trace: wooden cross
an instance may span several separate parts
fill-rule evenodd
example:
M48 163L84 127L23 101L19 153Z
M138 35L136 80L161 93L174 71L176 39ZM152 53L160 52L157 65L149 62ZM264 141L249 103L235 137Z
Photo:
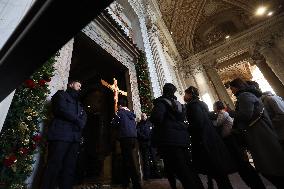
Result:
M113 83L112 85L108 83L102 79L101 80L102 85L106 86L107 87L114 92L114 105L115 113L118 109L117 105L118 103L118 94L120 94L124 96L127 96L127 92L120 90L117 84L117 81L114 77L113 79Z

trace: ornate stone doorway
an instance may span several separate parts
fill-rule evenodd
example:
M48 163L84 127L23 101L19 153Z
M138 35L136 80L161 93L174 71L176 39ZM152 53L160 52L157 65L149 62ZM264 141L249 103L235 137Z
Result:
M113 83L113 78L117 79L119 88L124 91L131 93L130 88L128 69L87 36L83 33L79 33L74 39L74 40L70 71L69 80L80 80L82 83L82 87L81 100L84 106L87 111L88 117L87 123L83 133L84 141L82 145L78 162L77 175L78 182L91 183L102 183L106 184L113 183L120 183L121 157L118 143L116 139L116 129L111 126L111 120L114 115L114 105L113 92L101 84L101 79L103 79L109 83ZM131 108L133 102L129 102Z

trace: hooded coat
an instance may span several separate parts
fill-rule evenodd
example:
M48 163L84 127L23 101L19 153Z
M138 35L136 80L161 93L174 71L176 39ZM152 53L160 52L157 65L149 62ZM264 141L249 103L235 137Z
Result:
M264 174L278 176L284 176L284 153L281 147L277 137L273 130L271 121L266 111L263 111L263 114L260 114L264 106L261 101L259 97L259 93L251 90L243 90L236 94L237 98L235 115L234 120L233 129L238 130L242 130L248 150L251 152L254 162L256 169L260 172Z
M269 116L272 121L274 129L278 136L283 142L284 140L284 102L282 98L278 96L268 92L265 93L264 92L261 98L266 110L267 110Z

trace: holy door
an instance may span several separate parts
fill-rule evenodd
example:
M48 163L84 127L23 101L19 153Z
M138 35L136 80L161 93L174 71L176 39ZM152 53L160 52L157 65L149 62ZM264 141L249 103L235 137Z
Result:
M86 126L83 133L84 138L79 157L77 172L77 177L79 182L88 183L114 183L119 184L121 181L121 158L119 146L117 139L116 128L112 127L110 124L115 112L115 106L116 102L114 98L114 92L104 85L102 84L101 79L104 79L105 83L113 84L113 78L116 78L116 85L119 86L119 90L124 92L125 96L127 91L127 69L119 62L106 52L98 45L81 33L75 39L69 80L70 79L80 80L82 84L81 100L87 112L88 118ZM118 97L122 96L118 93Z

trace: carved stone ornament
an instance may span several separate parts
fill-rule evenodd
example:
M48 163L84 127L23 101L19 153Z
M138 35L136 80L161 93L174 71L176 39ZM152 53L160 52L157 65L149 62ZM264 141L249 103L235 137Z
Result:
M245 52L252 51L249 49L256 49L260 51L264 48L270 48L274 43L277 39L284 37L284 30L283 32L284 24L284 14L281 14L274 17L269 20L267 20L260 24L255 26L249 30L243 32L236 36L231 38L230 41L212 47L196 54L192 56L185 60L184 64L190 65L194 60L198 60L215 59L219 63L226 61L235 57ZM201 61L202 64L207 62ZM252 44L254 44L254 48L252 48Z
M252 60L256 65L259 64L266 62L266 60L264 56L262 55L258 49L262 47L258 46L258 43L255 47L254 45L255 48L251 49L250 54L251 52L251 58Z
M248 60L244 60L244 61L239 62L222 69L218 69L217 71L223 83L226 83L234 79L239 77L244 79L247 80L251 80L252 78L251 70L251 66Z
M158 5L164 21L169 31L173 32L173 38L182 57L185 58L189 56L192 52L196 52L194 48L195 45L192 45L194 37L201 25L211 18L228 10L236 12L239 14L248 12L252 14L256 5L258 4L256 0L197 0L177 1L179 0L157 0ZM245 21L250 21L247 16ZM272 4L279 1L271 1Z
M91 22L88 26L83 29L83 32L91 39L99 45L110 54L125 66L128 68L130 77L130 83L134 112L139 116L141 112L141 108L140 101L138 87L137 78L136 74L134 58L130 55L115 41L97 25L96 24L95 22Z

